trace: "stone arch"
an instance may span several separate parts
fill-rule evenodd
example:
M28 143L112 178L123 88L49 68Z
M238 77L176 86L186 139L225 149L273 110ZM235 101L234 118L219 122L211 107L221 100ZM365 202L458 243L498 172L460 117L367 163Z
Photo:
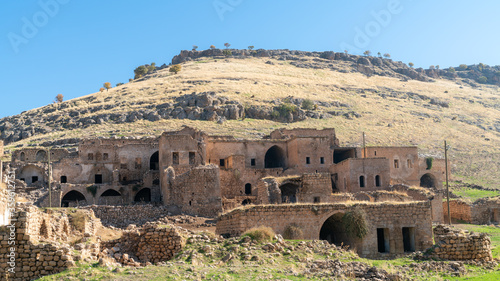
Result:
M252 193L252 185L250 183L246 183L248 184L245 184L245 194L247 195L251 195Z
M143 188L135 195L134 200L136 202L151 202L151 189L149 188Z
M20 161L25 161L26 159L25 153L23 152L21 152L20 155L19 159L20 157Z
M99 198L99 201L98 201L100 205L119 205L123 203L122 197L121 193L113 189L108 189L102 193Z
M39 162L47 161L47 155L46 151L42 150L39 150L36 154L36 161Z
M265 168L285 168L285 153L282 148L279 147L275 145L270 148L267 151L265 155Z
M154 170L155 171L159 170L159 151L156 152L151 155L150 160L150 170Z
M250 199L247 199L243 200L241 204L244 206L250 204L251 204L251 200Z
M113 189L109 189L105 191L101 194L101 197L106 197L121 196L121 194L117 191Z
M86 205L86 199L84 195L80 192L75 190L70 191L64 195L61 201L61 207L67 207L81 205Z
M354 238L349 235L346 230L342 221L342 217L344 216L344 212L337 211L328 217L323 223L320 230L319 237L320 240L325 240L332 244L339 246L346 246L353 247L355 243Z
M296 203L297 201L297 195L299 187L299 185L295 183L289 182L283 184L279 187L281 192L282 203Z
M420 186L422 187L433 188L437 187L437 181L435 176L430 173L425 173L420 179Z

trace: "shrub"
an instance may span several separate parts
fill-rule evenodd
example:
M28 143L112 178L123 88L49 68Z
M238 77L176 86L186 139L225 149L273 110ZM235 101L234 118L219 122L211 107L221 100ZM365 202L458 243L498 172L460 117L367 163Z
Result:
M480 76L477 80L477 82L484 84L487 83L487 79L488 81L487 77L483 76Z
M409 62L408 64L412 69L414 65L414 63L410 62Z
M99 186L91 185L92 186L87 186L86 190L94 196L92 197L95 197L98 189L99 189Z
M348 211L343 215L342 220L344 226L348 234L349 235L353 235L361 239L365 237L369 231L369 225L366 216L367 216L365 211L359 207L355 207L352 211Z
M150 73L154 72L156 69L156 64L153 62L152 61L151 65L147 66L147 68L148 72L146 73Z
M106 89L102 87L98 90L101 92L101 93Z
M258 242L262 242L269 241L273 240L276 234L272 228L263 226L258 226L260 227L250 229L245 232L242 236L247 236L254 240Z
M460 64L459 67L461 70L467 70L468 66L465 64Z
M64 96L62 94L58 94L56 97L56 102L60 102L59 103L63 102Z
M172 66L171 66L169 70L170 72L174 72L176 74L181 71L182 67L181 65L177 64Z
M83 211L79 210L74 210L76 211L71 212L68 214L71 218L70 222L74 229L83 233L84 231L85 233L85 225L87 221L87 217L85 213Z
M198 46L194 45L192 47L192 51L196 51L198 48Z
M141 77L148 73L148 68L147 70L146 66L142 65L138 67L134 70L135 75L134 79L140 78Z
M110 82L105 82L103 85L105 89L106 87L107 92L111 87L112 89L112 87Z
M391 58L391 55L389 53L385 53L383 56L387 59Z
M426 161L427 168L425 169L429 170L432 169L433 163L433 159L432 157L428 157L425 159Z
M227 49L225 50L223 50L223 54L227 57L232 56L232 51Z
M216 49L216 48L213 44L212 46L211 44L210 49Z
M303 233L302 229L298 226L294 224L291 224L287 226L283 234L283 238L290 240L295 240L302 239L303 237Z
M455 71L456 73L455 68L451 67L447 70L451 73L455 73Z
M276 108L275 107L275 111L277 111L279 115L279 117L285 118L286 117L291 113L293 114L294 113L297 111L297 107L294 105L290 103L283 103Z
M308 110L312 110L314 109L314 105L315 105L313 101L309 99L304 99L301 105L302 107L302 109Z

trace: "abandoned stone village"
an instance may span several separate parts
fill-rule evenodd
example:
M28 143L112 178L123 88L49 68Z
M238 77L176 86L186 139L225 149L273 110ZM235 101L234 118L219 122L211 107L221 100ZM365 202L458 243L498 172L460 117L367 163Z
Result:
M81 139L76 149L56 148L22 148L11 152L11 161L2 163L1 176L4 185L15 184L16 192L30 202L19 203L13 214L7 206L7 190L3 188L0 220L3 225L16 224L15 239L19 247L17 262L21 269L14 274L2 276L24 280L61 271L86 257L96 260L104 254L125 265L137 265L168 260L186 243L179 229L159 228L147 222L173 214L183 214L217 219L215 234L225 237L235 237L254 227L267 226L283 236L291 226L300 229L301 236L295 239L325 240L336 245L347 245L361 256L371 258L389 258L429 249L434 257L445 259L491 261L489 237L454 233L440 228L435 230L433 243L433 223L445 222L443 181L446 173L444 160L420 157L417 147L341 147L334 129L278 129L261 139L237 139L231 136L213 136L187 126L178 131L166 132L156 138L117 138ZM77 207L87 219L79 231L85 234L84 242L95 236L99 225L103 224L126 228L130 224L143 224L139 231L125 233L121 240L89 244L76 244L81 255L73 258L71 248L55 241L66 241L72 230L70 226L71 217L61 210ZM451 202L451 217L481 223L499 223L499 201L476 202L473 209L465 203ZM342 216L356 210L365 211L369 227L368 232L363 238L348 235L342 222ZM7 273L9 229L1 232L4 237L0 251L0 270ZM44 211L36 207L64 207ZM10 170L15 171L15 179L7 177ZM52 188L49 196L47 187L50 183ZM3 157L3 144L0 151Z

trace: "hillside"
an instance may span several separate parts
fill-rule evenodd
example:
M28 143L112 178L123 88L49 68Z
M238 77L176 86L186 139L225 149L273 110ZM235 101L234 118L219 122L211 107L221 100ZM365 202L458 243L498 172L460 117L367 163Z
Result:
M454 174L475 183L496 188L500 179L500 92L495 79L495 68L484 67L483 73L490 73L489 84L477 84L474 77L481 74L472 66L466 71L412 69L400 62L372 57L368 58L329 52L320 53L277 51L257 51L249 55L233 49L231 56L224 57L220 49L201 52L183 52L173 59L173 63L182 63L182 71L177 74L170 73L167 67L158 67L153 73L106 91L24 112L18 115L0 119L1 138L8 142L7 149L37 145L74 146L80 137L110 137L159 135L166 130L174 130L186 125L202 129L211 134L230 134L238 137L253 138L261 137L276 128L287 127L335 128L342 145L360 145L362 132L366 133L367 145L417 145L425 155L443 157L443 140L447 140L451 146L450 153Z

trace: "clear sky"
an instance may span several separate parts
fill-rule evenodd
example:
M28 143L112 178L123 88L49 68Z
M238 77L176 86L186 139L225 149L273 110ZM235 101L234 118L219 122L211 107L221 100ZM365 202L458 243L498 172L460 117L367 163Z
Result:
M66 100L96 92L107 81L114 85L132 78L134 67L155 61L157 65L170 62L172 57L184 49L191 49L194 44L205 50L212 44L220 48L228 41L234 48L245 48L253 44L255 48L317 51L349 49L351 54L360 54L365 50L392 54L392 59L415 63L416 68L439 64L443 68L463 64L475 64L480 62L491 65L500 65L498 29L500 25L500 0L466 0L311 0L307 1L289 0L284 1L258 0L111 0L107 1L87 0L3 0L0 4L0 118L51 103L57 94L63 94Z

